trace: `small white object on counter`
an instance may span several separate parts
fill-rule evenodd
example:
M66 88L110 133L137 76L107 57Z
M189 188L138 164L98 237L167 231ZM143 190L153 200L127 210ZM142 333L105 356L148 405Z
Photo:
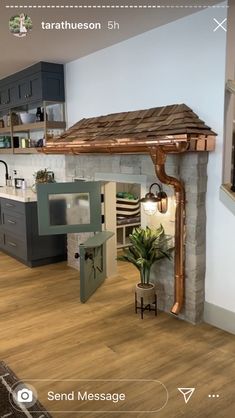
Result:
M22 190L26 190L27 188L27 184L26 180L23 180L22 183Z
M16 189L13 187L0 187L0 197L8 199L10 199L22 202L32 202L37 201L37 194L35 193L30 189L24 189L26 190L20 189Z

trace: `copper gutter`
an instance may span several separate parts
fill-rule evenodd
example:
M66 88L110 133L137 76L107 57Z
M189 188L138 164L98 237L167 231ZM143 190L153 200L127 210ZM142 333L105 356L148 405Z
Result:
M45 153L53 153L53 152L78 154L85 153L106 153L129 152L127 153L136 152L148 152L148 147L152 146L161 145L173 145L176 141L185 143L187 141L191 141L187 134L181 134L179 135L172 135L156 137L155 136L147 138L145 136L142 138L134 138L136 137L125 138L111 139L103 138L91 140L82 140L82 139L70 141L66 140L66 138L63 140L59 139L59 140L48 141L46 146L37 151Z
M188 144L181 144L177 143L172 146L158 146L150 149L150 154L154 164L157 177L164 184L170 185L174 187L176 203L175 222L175 288L174 303L171 312L176 315L178 315L183 307L184 299L185 275L185 203L185 190L183 182L176 178L167 175L165 171L165 164L168 153L179 153L187 151Z

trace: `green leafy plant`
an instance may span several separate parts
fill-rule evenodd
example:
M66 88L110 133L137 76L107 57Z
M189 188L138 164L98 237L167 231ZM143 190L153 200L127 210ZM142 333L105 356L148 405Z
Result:
M36 183L49 183L54 182L54 175L52 171L48 171L46 168L43 170L39 170L35 173L34 174L35 179Z
M150 282L150 275L152 266L161 259L166 258L171 259L171 254L174 248L171 244L172 238L166 235L164 229L162 225L160 225L159 228L153 230L148 227L144 228L138 227L139 228L134 228L132 234L129 235L131 246L123 250L124 254L118 257L118 261L119 260L132 263L135 267L139 270L140 274L141 283L142 287L148 287Z

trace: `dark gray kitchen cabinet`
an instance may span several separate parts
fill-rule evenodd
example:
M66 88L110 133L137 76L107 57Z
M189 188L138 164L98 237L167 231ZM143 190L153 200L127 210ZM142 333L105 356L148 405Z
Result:
M49 73L44 72L42 75L42 92L43 100L51 101L49 100L58 101L63 101L65 100L64 91L64 77L62 74L58 73Z
M6 109L10 108L12 104L17 103L19 103L19 87L18 83L13 83L2 87L0 83L0 109ZM1 80L0 82L1 84Z
M64 72L63 65L44 62L40 62L30 67L1 80L0 81L0 111L5 111L12 108L23 105L28 105L43 101L47 101L64 102L65 98L64 87Z
M37 202L28 202L26 203L20 202L10 199L1 198L0 201L1 212L0 235L0 250L1 250L14 257L30 267L48 264L55 262L61 261L66 259L66 235L39 236L38 229Z
M32 93L31 91L30 80L29 78L26 78L18 82L19 98L17 98L23 101L28 98L30 98Z
M0 109L8 107L10 104L10 86L8 85L6 86L4 86L0 87Z
M9 86L9 99L10 103L14 103L18 102L19 98L19 88L18 83L14 83Z
M41 96L42 90L42 84L41 75L42 74L38 73L33 76L24 79L20 81L18 86L19 90L19 99L22 104L26 101L24 100L31 101L35 101L39 99L39 101Z

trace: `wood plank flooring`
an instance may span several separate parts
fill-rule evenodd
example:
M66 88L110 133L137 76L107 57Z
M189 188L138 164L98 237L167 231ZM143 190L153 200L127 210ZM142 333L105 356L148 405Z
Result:
M21 379L148 379L159 380L166 386L169 393L169 402L159 413L133 413L97 414L76 413L72 415L65 413L51 415L62 418L76 417L119 418L153 417L166 418L235 418L235 336L205 324L194 326L161 312L156 318L153 313L146 313L143 321L134 312L134 300L133 289L137 275L135 269L124 263L119 263L119 276L108 279L86 304L79 303L79 286L78 273L62 263L31 269L0 252L0 330L1 334L0 359L5 361ZM133 392L133 406L140 410L146 409L153 400L153 394L145 393L143 382L142 393ZM195 392L188 404L184 403L182 395L178 392L177 387L196 387ZM44 388L52 390L50 382L36 382L35 386L39 393ZM69 381L57 385L65 391L71 388ZM45 407L50 408L50 402L40 398ZM218 394L219 398L208 398L208 394Z

